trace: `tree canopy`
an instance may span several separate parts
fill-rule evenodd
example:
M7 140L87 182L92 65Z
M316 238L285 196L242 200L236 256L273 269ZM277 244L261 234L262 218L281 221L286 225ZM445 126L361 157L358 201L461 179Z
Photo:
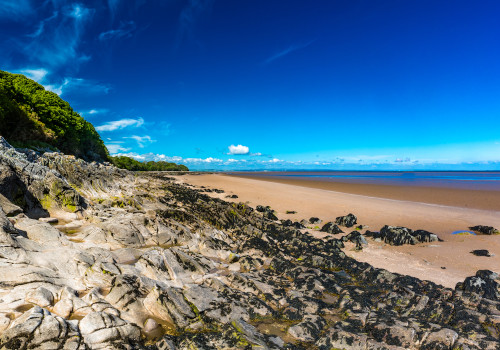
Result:
M71 154L83 159L101 161L108 159L108 152L101 138L92 125L72 109L70 105L55 93L45 90L43 86L22 75L0 71L0 133L10 143L16 147L40 148L57 149L66 154Z
M140 162L130 157L122 156L117 156L115 157L110 157L111 162L117 167L123 169L134 171L190 171L185 165L172 163L163 161L154 162L156 161Z

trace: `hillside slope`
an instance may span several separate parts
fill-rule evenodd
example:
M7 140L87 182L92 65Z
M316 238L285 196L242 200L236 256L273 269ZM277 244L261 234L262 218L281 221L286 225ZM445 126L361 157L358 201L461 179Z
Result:
M0 70L0 135L4 136L10 143L18 147L39 148L56 148L66 154L70 154L82 159L100 161L108 159L108 152L103 142L91 123L88 122L72 109L70 105L56 94L45 90L43 86L19 74L13 74Z

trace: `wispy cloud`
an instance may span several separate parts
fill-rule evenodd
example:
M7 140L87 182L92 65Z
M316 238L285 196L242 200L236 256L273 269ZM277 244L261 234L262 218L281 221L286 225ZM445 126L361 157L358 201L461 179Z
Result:
M103 32L97 37L101 41L105 41L115 39L127 38L132 37L132 33L136 30L136 27L135 22L131 21L129 22L121 23L119 28L118 29L114 29L104 32Z
M31 34L27 35L29 36L27 37L36 38L43 34L45 29L46 24L52 21L53 20L57 19L59 12L55 11L52 16L49 17L43 20L39 23L37 28L36 31Z
M148 135L142 136L132 135L134 136L126 137L124 138L135 140L140 148L144 148L145 146L155 142L157 141L153 139Z
M141 126L145 123L143 118L134 119L130 118L124 118L124 119L113 121L108 122L95 128L96 130L101 132L112 131L120 130L128 127L132 127L136 128Z
M18 22L26 20L26 15L33 13L33 8L31 6L31 2L28 0L13 0L15 1L7 0L2 0L0 3L0 18Z
M131 150L131 148L124 147L119 143L105 143L106 146L110 154L116 154L120 152L127 152Z
M68 77L69 78L64 78L63 82L59 84L46 84L42 82L46 89L51 91L59 95L62 95L66 93L72 93L77 92L80 94L88 95L99 94L108 94L112 88L108 85L85 79Z
M86 25L94 14L94 10L78 3L67 4L66 2L61 2L57 1L53 3L53 11L51 16L40 21L33 33L24 38L17 38L16 47L20 48L26 57L32 61L40 63L45 67L59 68L68 63L76 66L90 58L88 56L79 52L81 37L85 29Z
M237 146L233 145L228 146L229 152L228 154L233 155L245 155L249 154L249 147L238 144Z
M209 14L216 0L189 0L187 4L183 9L180 14L179 19L179 24L175 47L178 48L186 39L192 40L194 36L194 31L197 23L201 18L207 14Z
M22 69L14 71L13 72L13 73L18 74L22 74L31 79L41 84L42 85L46 78L49 73L47 70L42 68L32 69L26 68L28 69Z
M303 44L296 44L292 45L285 49L271 56L264 61L264 64L268 64L291 53L298 50L303 49L309 46L317 40L313 40Z

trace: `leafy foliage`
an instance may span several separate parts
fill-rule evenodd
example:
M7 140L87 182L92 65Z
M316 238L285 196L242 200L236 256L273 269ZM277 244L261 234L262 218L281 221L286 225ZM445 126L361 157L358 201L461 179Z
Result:
M103 142L91 123L86 121L55 93L45 90L43 86L19 74L12 74L0 70L0 133L9 142L15 146L20 147L58 149L64 153L88 160L95 160L99 161L108 159L108 152Z
M144 162L140 162L132 158L124 156L118 156L114 157L110 157L111 161L116 167L133 171L190 171L185 165L172 163L161 161L156 162L154 161Z

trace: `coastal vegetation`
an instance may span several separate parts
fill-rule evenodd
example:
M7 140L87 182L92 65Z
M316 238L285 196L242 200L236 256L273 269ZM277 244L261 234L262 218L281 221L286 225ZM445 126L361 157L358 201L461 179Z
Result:
M140 162L130 157L124 156L117 156L115 157L109 157L112 164L119 168L134 171L190 171L185 165L162 161L156 161Z
M6 140L16 147L23 148L30 148L44 150L59 150L64 153L88 160L102 161L108 159L108 152L101 138L92 125L72 109L70 105L55 93L45 90L43 86L20 74L13 74L0 70L0 134L4 136Z

